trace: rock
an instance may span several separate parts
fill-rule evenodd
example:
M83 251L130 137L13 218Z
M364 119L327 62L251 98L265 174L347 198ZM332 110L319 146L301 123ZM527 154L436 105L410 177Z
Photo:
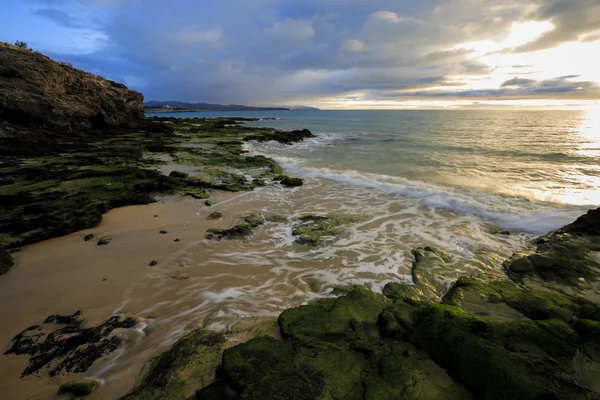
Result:
M169 175L170 177L175 178L181 179L185 179L190 175L188 174L183 172L177 171L172 171Z
M600 244L597 239L597 235L589 233L594 231L594 220L587 215L595 216L595 213L589 213L572 224L536 240L532 249L516 253L508 260L504 261L504 268L511 279L516 282L523 283L534 280L547 285L558 285L564 288L573 288L595 292L595 287L600 281L600 261L590 256L595 252L600 251Z
M97 244L99 246L107 245L111 243L113 239L113 238L109 236L105 236L100 239L99 240Z
M578 234L584 234L596 236L600 236L600 208L590 210L584 215L580 217L574 222L564 227L561 231Z
M0 275L1 275L9 271L14 265L14 260L2 246L0 246Z
M209 220L214 220L219 219L223 217L223 214L220 212L213 212L206 218Z
M303 183L302 179L298 178L294 178L288 177L287 176L279 182L281 183L281 184L288 187L298 187L303 185Z
M151 261L149 264L149 266L153 267L154 266L158 265L158 262L156 261Z
M239 221L234 227L226 229L220 229L212 228L207 230L208 235L205 237L209 240L218 239L218 240L229 239L242 239L251 235L258 226L264 224L265 220L262 216L255 214L250 214L238 220Z
M180 242L181 240L177 238L173 241L176 242Z
M199 329L184 336L168 351L151 360L144 369L144 373L138 385L129 392L122 400L137 400L188 399L198 387L205 386L214 380L214 373L221 359L222 348L226 338L221 334L209 332L203 329Z
M320 246L325 244L329 241L334 240L338 238L346 233L346 226L351 223L359 221L357 218L340 216L327 216L310 215L299 218L292 230L293 237L294 235L296 243L314 246Z
M447 292L447 287L439 281L439 271L447 269L445 265L452 260L451 256L439 249L427 246L427 247L412 250L413 259L412 268L412 278L413 282L423 293L427 298L439 300Z
M163 235L168 234L168 232L163 230L159 231L159 233Z
M193 197L197 199L205 199L209 197L208 193L204 189L198 188L194 188L192 189L187 189L186 194L187 195Z
M88 234L84 237L84 241L90 241L94 239L95 237L95 235L90 233L91 234Z
M44 324L70 325L77 327L81 327L80 326L83 322L83 318L81 315L81 311L77 310L74 314L69 316L53 315L49 316L44 322Z
M11 125L36 128L43 127L64 134L86 130L102 130L118 128L131 128L144 120L143 96L139 93L128 89L123 85L54 61L38 52L18 48L14 46L0 43L0 119ZM0 124L0 137L3 129Z
M87 371L96 360L109 354L118 348L121 343L120 339L111 333L116 329L121 328L125 329L134 327L137 323L133 318L110 317L108 321L96 327L81 328L82 320L79 312L69 316L54 315L47 318L45 324L57 324L63 326L47 334L41 326L33 326L25 330L14 337L12 346L4 354L27 355L31 356L27 366L21 375L23 377L36 373L43 369L47 369L50 376L54 376L64 373L82 373Z
M295 143L300 142L306 139L317 137L310 130L306 129L301 130L285 131L265 131L258 134L251 135L244 137L243 141L256 141L261 142L272 141L276 141L280 143L290 145Z
M206 200L205 203L206 206L211 207L213 205L212 201L208 200Z
M78 397L85 397L91 394L97 389L99 385L97 381L93 380L82 380L80 381L72 381L64 384L60 387L58 391L58 395L67 394L71 394Z

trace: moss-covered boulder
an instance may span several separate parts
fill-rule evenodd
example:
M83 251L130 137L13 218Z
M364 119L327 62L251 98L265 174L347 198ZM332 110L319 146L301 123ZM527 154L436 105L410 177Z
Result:
M142 378L135 388L121 399L126 400L184 400L189 398L197 388L209 384L214 378L215 371L221 359L222 347L226 339L222 334L213 333L203 329L199 329L188 334L179 340L170 350L151 360L144 369Z
M389 298L360 287L353 288L347 295L284 311L278 318L283 341L262 337L228 350L224 353L219 380L197 393L196 399L284 399L496 399L600 399L600 387L595 383L600 376L600 308L594 302L554 291L535 290L519 286L508 280L487 283L476 278L461 278L438 305L427 298L422 302L414 286L387 285L384 292Z
M538 239L531 250L517 253L504 263L504 267L510 278L517 282L523 283L531 279L572 288L587 289L593 289L600 280L600 261L592 255L600 251L600 242L597 236L591 236L584 233L579 234L563 233L559 231Z
M173 171L168 175L173 178L184 179L188 178L189 174L179 171Z
M91 394L97 389L99 385L97 381L93 380L81 380L77 381L73 381L62 384L58 391L58 395L69 394L78 397L85 397Z

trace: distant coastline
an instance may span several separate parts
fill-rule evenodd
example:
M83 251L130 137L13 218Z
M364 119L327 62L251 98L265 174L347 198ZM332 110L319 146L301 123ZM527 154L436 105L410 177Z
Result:
M175 101L149 101L144 104L145 112L150 113L175 113L198 112L215 112L238 111L279 111L302 110L319 110L318 108L308 107L261 107L238 105L233 104L227 105L204 103L190 103Z

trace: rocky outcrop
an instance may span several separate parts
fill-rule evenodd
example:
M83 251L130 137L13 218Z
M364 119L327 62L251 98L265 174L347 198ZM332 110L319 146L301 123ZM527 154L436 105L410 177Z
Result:
M6 44L0 42L0 137L18 134L25 127L75 134L91 130L101 130L133 126L144 119L143 94L128 89L126 86L77 69L67 64L54 61L40 53Z
M427 261L449 261L441 251L431 248L416 250L414 254L418 269L414 285L387 284L381 295L356 286L346 295L287 310L280 315L278 320L283 340L259 337L225 351L216 381L198 392L194 398L203 400L252 398L324 400L329 399L457 399L578 399L585 400L600 399L600 302L593 297L597 283L595 254L600 216L600 209L590 212L576 222L537 240L527 256L517 256L505 264L509 277L489 279L462 276L440 300L442 288L429 281ZM509 267L524 257L529 261L529 269Z
M2 246L0 246L0 275L1 275L9 271L14 265L14 260Z

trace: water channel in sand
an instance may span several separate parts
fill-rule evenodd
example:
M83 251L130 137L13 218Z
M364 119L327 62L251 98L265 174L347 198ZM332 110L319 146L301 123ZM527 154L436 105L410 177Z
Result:
M391 280L410 282L411 249L430 244L455 254L455 262L439 273L440 280L451 281L453 277L472 272L482 272L492 276L501 274L501 261L515 250L524 246L530 236L519 232L506 236L491 234L492 225L476 217L435 209L420 201L310 176L303 187L294 189L270 188L239 194L216 192L211 195L214 207L207 207L202 200L171 198L150 205L125 207L109 212L98 227L25 247L15 255L17 266L0 280L0 344L7 350L13 336L29 326L39 324L50 314L70 314L81 309L87 326L100 324L113 314L132 316L142 321L134 330L121 333L127 342L122 349L99 361L83 376L98 378L104 383L91 399L115 399L123 395L133 386L143 365L152 357L167 349L187 331L203 326L219 331L226 331L243 318L276 316L283 310L326 295L337 285L364 284L376 291ZM20 374L26 366L27 356L1 355L0 360L0 399L53 399L59 385L73 377L31 376L20 380ZM309 214L338 214L360 216L363 221L350 227L348 235L325 247L311 248L294 244L291 232L294 218ZM231 227L236 219L252 212L281 215L290 219L288 223L267 223L248 239L219 242L205 239L207 227ZM108 246L97 246L95 241L85 242L82 237L91 232L98 237L109 235L114 239ZM224 219L209 222L206 217L213 211L223 212ZM159 265L149 267L154 259Z

